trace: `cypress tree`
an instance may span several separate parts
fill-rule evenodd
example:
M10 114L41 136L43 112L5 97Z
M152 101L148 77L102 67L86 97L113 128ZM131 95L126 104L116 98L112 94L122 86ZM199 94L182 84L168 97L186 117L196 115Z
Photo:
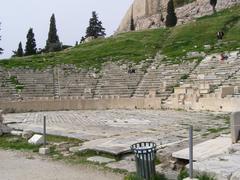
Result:
M3 52L3 50L0 46L0 54L4 53ZM1 37L0 35L0 39L1 41ZM1 22L0 24L1 26ZM1 30L1 29L0 28L0 30Z
M17 50L17 54L15 54L19 57L22 57L24 54L22 46L22 43L20 42Z
M172 27L176 26L177 22L177 18L174 7L174 4L173 0L169 0L167 8L167 12L166 21L165 23L167 27Z
M36 54L37 50L36 45L36 41L34 37L33 29L31 28L30 28L27 35L27 40L25 48L25 54L26 56L31 55L32 55Z
M216 8L217 0L210 0L210 3L213 9L213 13L216 13Z
M22 57L24 54L22 46L22 45L21 41L18 46L18 47L17 51L13 51L14 54L13 57Z
M104 37L106 35L105 32L105 28L102 27L102 22L98 20L98 17L96 12L94 10L92 13L92 16L89 21L89 26L87 28L86 32L86 36L85 36L86 38L91 37L97 38L100 37Z
M53 13L50 19L50 25L49 29L48 38L46 42L46 45L45 50L48 52L60 51L62 48L62 46L59 40L59 38L57 34L57 30L56 25L55 15Z

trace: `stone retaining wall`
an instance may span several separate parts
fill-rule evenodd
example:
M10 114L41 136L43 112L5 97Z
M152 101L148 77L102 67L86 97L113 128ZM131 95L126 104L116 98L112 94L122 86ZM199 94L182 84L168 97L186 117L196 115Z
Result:
M91 100L79 99L51 100L37 100L15 101L0 101L0 109L2 109L6 111L14 112L18 112L41 111L49 111L72 110L95 110L118 109L161 109L161 98L121 98L117 99L93 99Z

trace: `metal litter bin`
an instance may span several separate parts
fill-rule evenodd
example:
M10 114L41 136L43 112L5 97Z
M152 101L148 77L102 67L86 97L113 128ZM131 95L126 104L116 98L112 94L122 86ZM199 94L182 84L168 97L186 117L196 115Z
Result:
M137 175L145 180L149 180L153 177L154 177L156 172L155 169L156 148L156 144L152 142L141 142L139 143L134 144L131 146L131 150L135 153L135 157L136 165Z

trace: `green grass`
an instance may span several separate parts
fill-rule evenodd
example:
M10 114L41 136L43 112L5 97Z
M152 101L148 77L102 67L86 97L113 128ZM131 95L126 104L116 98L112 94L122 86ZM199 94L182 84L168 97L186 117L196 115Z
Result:
M228 130L230 128L228 127L221 127L217 128L210 128L207 130L211 133L217 133L221 132L225 130Z
M75 64L80 67L87 68L91 67L100 68L101 64L109 60L114 61L123 60L136 62L137 63L142 60L149 58L154 57L157 52L161 47L167 32L165 29L159 29L155 30L151 30L138 32L123 33L116 36L104 39L98 39L88 43L82 44L74 48L60 52L52 53L45 54L19 58L13 58L9 60L0 61L0 65L2 65L9 68L19 66L29 67L36 68L42 68L48 66L59 64Z
M9 68L21 66L24 67L29 67L37 69L45 68L48 66L54 66L58 64L74 64L81 68L101 69L102 64L107 61L129 61L137 63L146 59L154 57L159 50L170 58L167 59L173 63L180 63L180 59L190 51L204 51L207 53L235 50L240 47L240 6L236 6L217 13L213 15L203 17L198 19L194 22L172 28L162 28L158 29L124 33L104 39L98 39L88 43L82 44L73 48L59 52L18 58L12 58L8 60L4 60L0 61L0 65ZM224 40L220 42L217 42L216 33L222 30L225 32ZM209 50L204 50L204 45L210 44L212 48ZM185 0L181 1L185 4Z
M239 13L240 9L240 5L235 7L222 11L210 16L206 16L198 19L196 22L192 22L188 24L176 27L170 30L171 31L167 41L166 39L163 49L163 53L172 58L180 57L186 55L186 52L193 51L204 51L204 45L210 44L213 48L217 42L216 33L222 30L226 33L222 44L227 43L226 45L222 45L216 49L214 48L208 51L213 52L217 51L220 52L226 50L233 50L238 47L240 47L240 15Z
M3 149L19 150L23 150L28 151L38 152L38 150L40 146L34 145L28 143L27 140L23 139L19 137L5 134L6 135L1 136L0 139L0 148Z
M116 169L112 169L105 166L104 165L106 164L100 164L92 162L87 161L88 156L89 157L96 156L101 156L110 158L114 159L118 161L119 157L111 155L112 154L103 153L92 151L88 151L75 153L71 154L68 156L64 156L61 151L57 148L56 143L63 142L69 143L71 144L78 143L76 144L81 143L81 141L77 139L70 138L58 136L49 135L48 134L47 139L50 144L51 145L47 145L50 147L50 153L46 156L53 160L60 161L67 163L78 165L79 164L91 166L100 170L127 175L127 171L126 170ZM29 152L38 153L40 146L36 145L29 144L26 139L24 139L18 136L14 136L7 134L6 134L0 137L0 149L9 150L25 151Z
M60 136L51 135L47 135L47 142L51 142L49 143L53 142L58 143L62 142L71 143L80 143L84 142L78 139L66 137Z
M199 180L216 180L216 178L206 173L200 173L202 174L198 174L194 177L197 178ZM185 178L189 177L189 174L187 169L185 168L181 170L177 178L177 180L183 180Z

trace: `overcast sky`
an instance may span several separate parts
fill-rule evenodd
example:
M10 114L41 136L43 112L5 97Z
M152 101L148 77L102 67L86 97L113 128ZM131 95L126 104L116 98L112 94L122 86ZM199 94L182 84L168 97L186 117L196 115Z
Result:
M46 41L49 28L49 24L51 13L55 14L58 33L60 39L63 44L74 45L76 41L79 41L81 37L85 35L85 31L92 11L95 10L98 14L100 19L103 23L103 25L106 29L107 35L111 35L117 28L122 18L133 0L2 0L0 7L0 15L1 29L0 34L2 38L0 45L4 50L4 54L0 55L0 59L10 57L12 54L12 50L16 50L20 41L23 43L23 48L25 48L27 30L28 31L31 26L35 34L35 38L37 43L37 48L41 48L45 46Z

